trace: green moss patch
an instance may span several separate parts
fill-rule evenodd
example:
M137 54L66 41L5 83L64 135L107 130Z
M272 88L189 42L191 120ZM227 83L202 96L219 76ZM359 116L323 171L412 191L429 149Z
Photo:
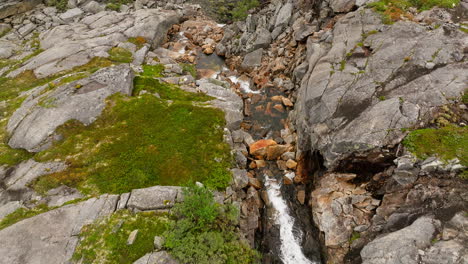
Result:
M138 49L141 49L147 42L146 38L141 36L137 36L139 37L133 37L128 39L128 42L132 43L137 46Z
M162 234L167 228L169 220L166 216L157 214L153 212L143 212L134 214L126 210L121 210L106 218L100 219L94 223L83 228L80 235L82 239L73 256L73 259L82 263L97 263L101 264L108 263L118 263L123 264L128 263L132 263L147 253L151 252L154 247L153 243L154 237ZM127 240L130 234L133 230L138 230L136 238L132 245L127 245Z
M131 63L133 60L133 56L131 52L123 48L119 47L113 47L108 51L109 57L109 59L116 62L125 63Z
M18 222L25 219L30 218L37 215L48 211L55 208L51 208L44 204L42 204L32 209L22 208L20 208L11 213L1 220L0 225L0 230L1 230Z
M380 0L380 1L369 3L368 6L372 8L383 16L383 22L389 24L399 20L403 17L405 17L410 20L413 19L413 15L408 12L410 7L414 7L421 11L428 10L434 7L449 8L453 8L459 4L460 0Z
M180 65L182 69L185 74L189 74L193 76L191 77L197 78L197 73L196 66L193 64L181 63Z
M64 160L70 165L68 170L39 178L33 185L36 190L43 193L62 184L79 188L86 193L124 193L136 188L142 188L157 185L182 185L196 181L204 182L212 188L224 188L229 184L230 174L227 169L230 165L229 146L223 141L224 113L220 110L209 107L194 106L191 101L204 101L212 99L207 95L185 92L176 86L162 83L149 77L140 76L135 79L135 91L145 90L158 93L161 99L149 94L138 97L128 98L120 95L116 95L108 99L108 104L102 115L91 125L85 126L75 121L69 122L57 130L65 139L53 147L36 155L37 161Z
M445 127L436 129L432 128L421 129L410 132L403 142L406 148L420 158L425 159L431 156L436 156L446 161L456 158L458 158L463 166L468 166L468 127L460 127L453 125L449 125Z
M221 205L215 202L213 195L209 190L199 187L192 187L184 190L184 202L176 205L173 210L178 220L173 223L165 234L166 238L165 246L170 253L182 263L205 264L222 264L226 263L239 264L258 263L259 255L256 251L251 249L249 245L239 237L239 233L236 229L239 223L239 215L238 209L231 205Z

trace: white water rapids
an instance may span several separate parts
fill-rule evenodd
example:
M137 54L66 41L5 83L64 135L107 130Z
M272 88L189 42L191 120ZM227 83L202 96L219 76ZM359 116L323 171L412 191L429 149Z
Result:
M286 203L283 199L281 195L280 186L277 181L271 179L266 176L265 187L266 185L268 197L272 205L276 210L277 212L275 216L275 223L279 225L280 231L281 249L281 260L286 264L318 264L318 263L310 261L302 252L300 244L298 240L294 235L293 231L294 221L289 213L289 209Z

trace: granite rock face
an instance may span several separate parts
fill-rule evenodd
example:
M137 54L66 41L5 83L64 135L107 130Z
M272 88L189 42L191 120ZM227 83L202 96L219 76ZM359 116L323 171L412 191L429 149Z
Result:
M55 129L69 120L77 120L86 125L88 125L95 121L105 107L105 99L112 94L120 92L121 94L131 95L133 88L133 72L127 64L113 67L101 69L89 77L59 87L47 92L47 85L36 88L9 120L7 129L11 136L9 141L9 145L14 148L23 148L31 152L36 152L48 148L56 136L54 133Z
M118 195L103 195L98 198L92 198L86 201L76 204L68 205L36 216L22 221L6 228L0 231L0 263L9 264L38 263L67 263L71 257L79 240L78 236L83 226L91 223L96 219L111 214L114 210L118 199Z
M429 30L417 23L400 21L391 26L382 25L379 16L367 9L357 11L349 13L339 19L333 30L333 40L332 44L308 42L308 70L302 81L296 106L296 117L300 146L303 150L318 149L325 158L325 165L332 169L350 153L366 151L398 143L404 135L401 129L411 127L423 120L425 115L438 106L444 105L461 96L468 81L466 74L468 67L464 50L468 42L468 36L448 23L434 30Z

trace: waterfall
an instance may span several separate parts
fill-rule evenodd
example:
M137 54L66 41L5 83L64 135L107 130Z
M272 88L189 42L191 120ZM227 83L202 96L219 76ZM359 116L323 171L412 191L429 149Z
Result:
M297 237L295 237L293 231L294 221L289 212L289 208L281 195L280 186L275 179L273 180L266 176L265 184L270 202L277 212L275 216L275 223L280 227L281 253L281 260L286 264L318 264L317 262L309 261L303 253Z

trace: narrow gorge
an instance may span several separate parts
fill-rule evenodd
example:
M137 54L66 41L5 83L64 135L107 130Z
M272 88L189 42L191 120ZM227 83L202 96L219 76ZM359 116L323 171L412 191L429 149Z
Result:
M263 263L308 264L468 264L468 98L468 1L462 0L145 0L6 0L0 6L0 264L42 263L231 264Z

